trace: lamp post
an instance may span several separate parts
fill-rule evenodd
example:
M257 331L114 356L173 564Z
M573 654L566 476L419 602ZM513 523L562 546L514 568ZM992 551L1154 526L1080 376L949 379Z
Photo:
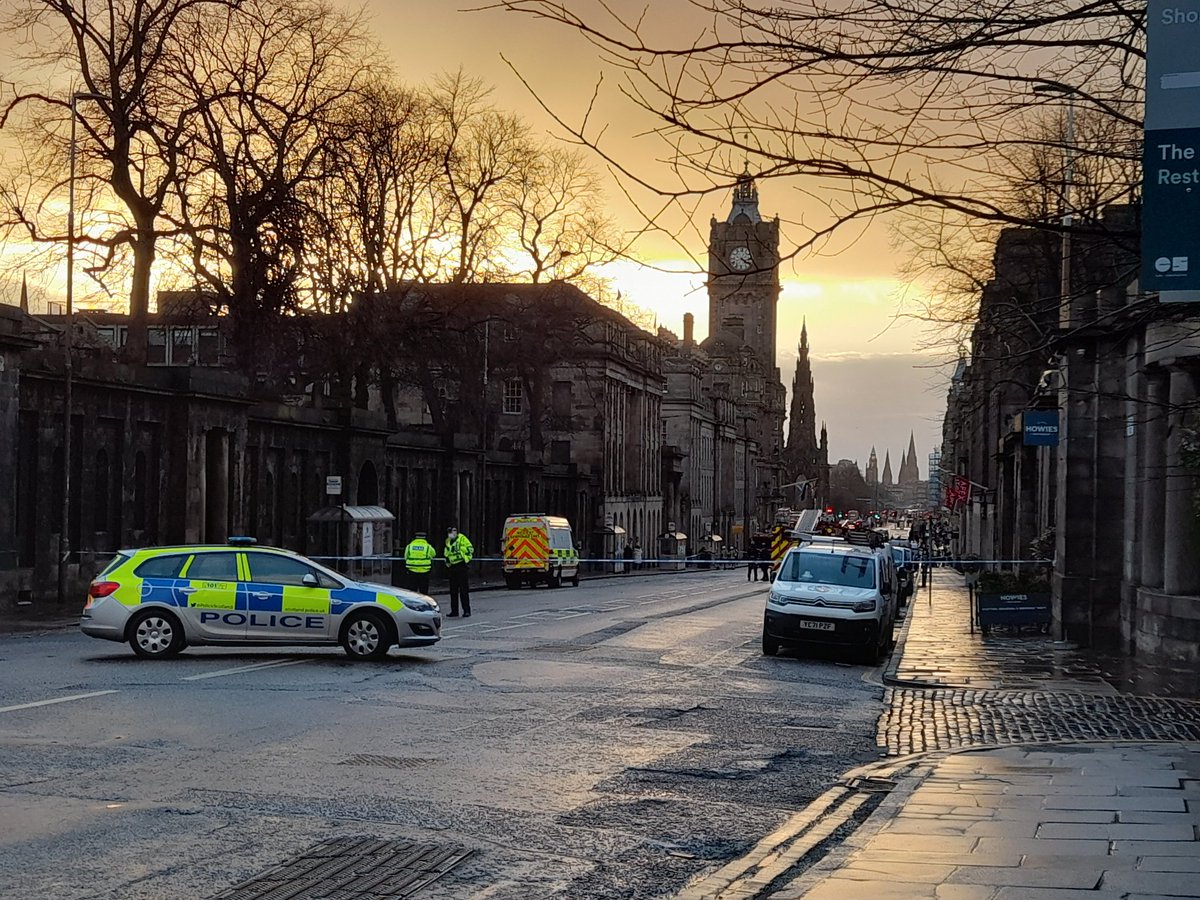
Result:
M1070 325L1069 300L1071 291L1070 276L1070 257L1071 249L1070 232L1073 222L1073 207L1072 203L1075 131L1075 112L1074 97L1076 89L1058 82L1046 82L1033 87L1033 93L1041 95L1055 95L1065 97L1067 105L1067 124L1064 146L1065 165L1064 172L1064 188L1060 260L1060 327L1066 328Z
M71 550L69 517L71 480L73 381L73 284L75 229L75 185L77 130L77 104L79 100L102 100L104 95L88 92L73 92L70 98L70 133L69 152L66 291L64 341L64 419L62 487L62 497L57 588L57 598L60 605L65 601L67 568Z

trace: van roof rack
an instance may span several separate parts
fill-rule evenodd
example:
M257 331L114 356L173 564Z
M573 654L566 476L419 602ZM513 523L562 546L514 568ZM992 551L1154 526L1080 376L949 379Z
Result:
M850 529L845 532L845 538L848 543L868 546L874 549L882 548L884 542L883 536L874 530L862 530Z

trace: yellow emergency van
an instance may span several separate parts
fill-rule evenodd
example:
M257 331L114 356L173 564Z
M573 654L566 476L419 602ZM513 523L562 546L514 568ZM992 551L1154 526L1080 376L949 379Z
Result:
M502 536L504 577L508 588L515 589L526 583L531 585L542 582L555 589L568 580L575 586L579 585L579 557L575 546L570 522L566 518L539 514L522 514L507 517Z

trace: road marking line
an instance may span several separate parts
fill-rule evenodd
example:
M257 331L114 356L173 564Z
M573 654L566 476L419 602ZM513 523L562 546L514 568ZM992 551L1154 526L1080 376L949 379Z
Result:
M63 697L41 701L27 703L0 708L0 713L15 711L84 699L117 693L117 690L105 690L101 691Z
M183 677L181 680L188 681L200 680L253 671L269 668L288 666L307 662L307 659L285 659L220 670L213 672Z

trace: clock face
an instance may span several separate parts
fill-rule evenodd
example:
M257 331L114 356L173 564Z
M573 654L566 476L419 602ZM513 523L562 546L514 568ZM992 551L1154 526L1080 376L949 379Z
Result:
M739 246L732 249L729 255L729 263L732 268L737 271L742 272L749 270L753 263L753 258L748 248L743 246Z

